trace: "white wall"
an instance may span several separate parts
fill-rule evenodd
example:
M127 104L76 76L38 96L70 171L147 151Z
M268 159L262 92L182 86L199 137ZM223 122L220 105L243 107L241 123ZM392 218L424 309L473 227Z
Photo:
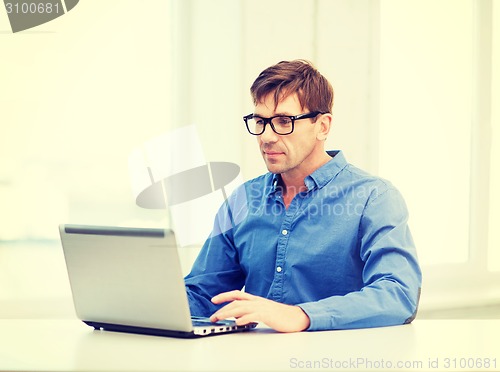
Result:
M131 194L126 160L131 149L142 141L165 130L170 106L169 85L170 63L168 1L148 1L148 7L138 7L135 0L112 0L104 2L82 2L69 13L38 28L17 34L1 33L0 110L0 201L5 212L0 216L0 239L21 238L57 238L57 224L68 220L89 223L122 223L136 213ZM5 12L0 12L0 29L9 30Z

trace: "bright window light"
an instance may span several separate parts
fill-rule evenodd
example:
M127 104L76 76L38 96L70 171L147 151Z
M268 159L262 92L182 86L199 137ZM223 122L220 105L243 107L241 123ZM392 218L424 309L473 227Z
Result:
M412 0L408 1L386 0L381 3L380 68L380 130L379 173L393 182L406 199L410 213L410 224L422 264L440 264L460 263L468 261L471 136L471 130L473 78L473 7L471 1L452 1Z
M497 2L493 2L493 12L492 59L492 101L491 109L492 135L490 165L490 196L489 239L488 262L488 269L492 271L500 271L500 195L498 191L500 188L500 107L495 103L500 102L500 49L499 45L500 41L500 4Z

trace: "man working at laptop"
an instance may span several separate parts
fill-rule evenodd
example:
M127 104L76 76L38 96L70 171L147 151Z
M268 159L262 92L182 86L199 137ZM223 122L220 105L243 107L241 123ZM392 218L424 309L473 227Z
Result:
M255 107L254 112L244 117L248 131L256 137L262 155L269 172L246 183L233 193L217 214L212 234L206 242L185 281L192 315L209 316L214 321L235 317L237 324L261 322L280 332L339 329L385 326L410 323L416 315L421 283L421 274L413 241L407 224L408 214L402 195L387 181L370 175L348 163L341 151L325 152L324 145L332 124L333 90L330 84L308 61L281 62L264 70L252 84L251 93Z

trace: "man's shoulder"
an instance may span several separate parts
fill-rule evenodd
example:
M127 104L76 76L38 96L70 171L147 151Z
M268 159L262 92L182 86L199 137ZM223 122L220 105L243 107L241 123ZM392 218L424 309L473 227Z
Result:
M396 188L392 183L392 182L382 177L371 173L349 163L348 162L339 175L338 180L339 183L344 183L347 187L365 190L365 195L373 197L376 197L388 191L393 191L398 192Z
M369 187L379 189L387 189L393 187L392 183L386 179L371 173L349 162L346 158L342 150L332 150L327 152L332 158L331 162L324 167L325 171L329 173L328 178L330 177L334 180L333 184L336 185L342 184L348 187Z

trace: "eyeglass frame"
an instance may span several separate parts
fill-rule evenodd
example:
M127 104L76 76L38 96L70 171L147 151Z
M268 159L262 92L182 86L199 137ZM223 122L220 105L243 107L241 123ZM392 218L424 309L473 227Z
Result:
M249 114L243 117L247 130L251 135L257 135L255 136L262 135L265 131L266 125L270 125L274 133L281 135L288 135L293 133L295 121L298 120L312 118L316 117L316 116L325 114L328 112L315 111L306 113L293 116L285 115L277 115L267 118L262 117L258 115L253 114ZM286 117L291 120L291 131L287 133L283 134L277 132L272 122L273 118ZM250 129L248 124L248 120L253 118L258 117L264 121L262 132L258 133L252 133Z

